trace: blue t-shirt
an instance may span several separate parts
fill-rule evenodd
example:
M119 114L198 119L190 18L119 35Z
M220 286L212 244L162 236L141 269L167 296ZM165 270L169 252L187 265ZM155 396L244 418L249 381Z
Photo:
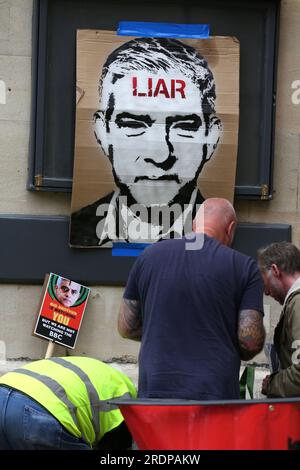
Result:
M139 359L139 379L138 396L148 398L178 398L202 400L239 399L239 375L240 361L237 332L238 312L244 309L253 309L263 313L263 283L256 263L249 257L221 244L215 239L205 236L203 248L196 250L186 250L186 239L168 240L162 241L149 247L138 257L130 273L124 296L124 298L141 301L143 331Z

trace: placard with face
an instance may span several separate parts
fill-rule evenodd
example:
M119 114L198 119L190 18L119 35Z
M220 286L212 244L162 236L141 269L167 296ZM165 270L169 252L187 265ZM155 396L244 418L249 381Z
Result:
M208 197L224 197L233 201L236 165L239 107L239 45L237 39L228 37L212 38L205 40L180 40L164 38L133 38L116 36L115 32L86 30L80 30L77 39L77 99L75 152L70 237L70 245L81 247L109 247L112 241L143 242L154 242L162 238L179 237L191 230L191 222L199 205Z

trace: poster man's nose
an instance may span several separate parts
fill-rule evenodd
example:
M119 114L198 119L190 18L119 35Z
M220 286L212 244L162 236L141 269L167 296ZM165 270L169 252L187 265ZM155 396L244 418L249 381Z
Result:
M171 142L170 142L168 133L165 129L163 132L158 132L157 133L158 129L156 129L155 144L149 148L150 152L148 157L144 158L145 162L153 164L153 165L166 171L172 168L177 159L176 158L173 153L174 152L174 148Z
M172 168L176 161L176 157L173 155L169 154L166 159L162 161L158 159L158 161L155 157L154 159L150 158L145 158L144 161L148 163L152 163L153 165L166 171Z

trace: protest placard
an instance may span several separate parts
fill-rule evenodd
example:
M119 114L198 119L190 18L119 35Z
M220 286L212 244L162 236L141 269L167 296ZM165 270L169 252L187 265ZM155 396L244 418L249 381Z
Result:
M40 306L37 319L34 330L34 334L66 347L74 349L90 292L90 288L82 285L74 281L53 273L46 275L43 288L42 300Z

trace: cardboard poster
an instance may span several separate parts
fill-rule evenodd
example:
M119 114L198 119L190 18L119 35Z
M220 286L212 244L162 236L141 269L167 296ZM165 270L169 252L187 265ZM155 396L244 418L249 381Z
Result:
M77 283L56 274L51 273L47 275L44 283L42 300L34 330L34 334L64 346L74 349L90 292L90 288Z
M191 231L191 224L197 208L207 197L224 197L233 202L235 181L238 133L239 107L239 42L234 37L212 37L208 39L137 38L117 36L115 32L98 30L78 30L77 35L77 85L76 132L70 234L70 245L77 247L108 247L115 241L142 243L154 242L163 238L179 237Z

